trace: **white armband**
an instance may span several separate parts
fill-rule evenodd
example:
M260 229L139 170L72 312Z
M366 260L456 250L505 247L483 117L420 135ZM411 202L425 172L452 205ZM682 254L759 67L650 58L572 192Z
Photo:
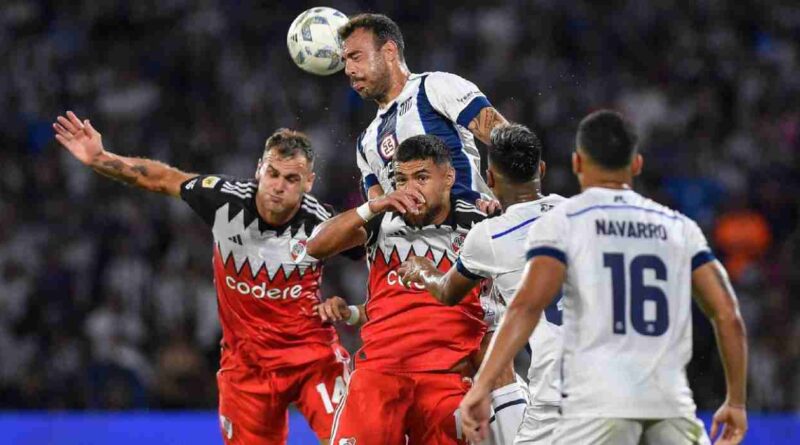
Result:
M345 322L347 325L352 326L356 325L360 322L361 314L358 306L354 305L349 305L348 308L350 311L350 316Z
M370 221L375 215L371 210L369 206L369 201L356 208L357 214L366 222Z

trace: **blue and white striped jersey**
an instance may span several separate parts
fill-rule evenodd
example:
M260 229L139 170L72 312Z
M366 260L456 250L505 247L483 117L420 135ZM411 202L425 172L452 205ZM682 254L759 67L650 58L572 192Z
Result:
M483 108L491 106L484 94L472 83L454 74L442 72L433 72L411 75L397 98L385 107L378 110L376 117L359 137L357 144L357 162L362 174L362 180L366 190L377 184L381 185L386 194L394 189L393 156L400 143L410 137L423 134L432 134L442 139L451 150L452 164L456 171L456 182L452 192L473 202L481 193L492 196L480 174L480 155L475 145L474 137L467 127Z

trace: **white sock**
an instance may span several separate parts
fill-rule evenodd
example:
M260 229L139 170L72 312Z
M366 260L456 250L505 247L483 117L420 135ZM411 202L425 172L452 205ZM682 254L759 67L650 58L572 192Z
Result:
M524 418L524 412L528 402L528 395L526 387L518 382L515 382L503 387L493 390L491 394L492 408L492 416L490 419L490 433L491 438L489 443L494 445L511 444Z

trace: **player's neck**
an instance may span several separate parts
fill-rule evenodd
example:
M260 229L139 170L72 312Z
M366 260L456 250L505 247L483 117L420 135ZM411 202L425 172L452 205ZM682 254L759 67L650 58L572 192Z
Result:
M384 96L375 100L381 110L397 98L403 90L407 82L410 75L410 72L404 63L393 69L391 77L390 87L389 88Z
M503 209L504 210L513 205L520 203L535 201L544 197L541 190L540 181L536 180L528 183L504 187L495 193Z
M278 227L287 224L298 212L301 206L301 201L293 208L284 212L270 212L262 206L260 200L256 199L256 207L259 215L264 222L271 226Z
M433 219L432 224L436 225L443 224L447 219L450 213L451 209L451 203L449 199L444 201L442 207Z
M592 173L583 173L581 180L581 187L583 191L593 187L613 189L627 190L632 188L633 176L627 172L594 172Z

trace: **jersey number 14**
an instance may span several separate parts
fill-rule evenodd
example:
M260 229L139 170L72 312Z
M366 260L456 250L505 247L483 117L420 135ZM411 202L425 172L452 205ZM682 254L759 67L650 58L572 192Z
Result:
M605 253L603 257L604 261L604 267L609 268L611 273L613 308L613 333L622 335L626 334L628 305L626 295L626 283L629 283L630 295L630 320L635 331L646 336L659 336L665 333L669 324L668 301L666 295L659 287L644 285L644 271L649 270L654 272L657 281L667 281L667 268L663 261L655 255L639 255L634 257L627 269L624 255L620 253ZM651 310L647 311L648 303Z

